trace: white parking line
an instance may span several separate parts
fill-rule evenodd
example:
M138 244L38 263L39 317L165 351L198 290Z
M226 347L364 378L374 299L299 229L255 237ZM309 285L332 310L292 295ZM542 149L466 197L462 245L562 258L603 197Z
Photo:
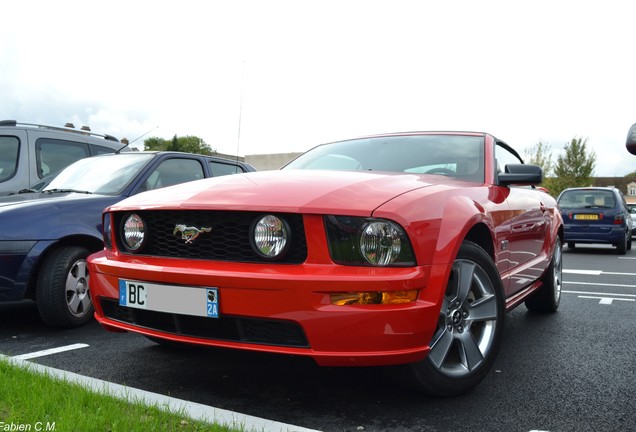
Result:
M613 297L631 297L636 298L636 294L628 294L606 293L593 292L581 291L575 291L563 290L562 293L575 294L587 295L606 296L610 295Z
M15 356L13 357L14 359L25 360L36 358L67 351L84 348L90 346L86 344L78 343L79 344L74 344L66 346L44 350L26 354Z
M563 269L563 273L566 274L592 275L596 276L605 275L633 276L636 276L636 273L616 272L611 272L599 270L589 270L567 269Z
M599 275L603 273L603 271L601 270L586 270L564 269L561 271L565 274L571 274L592 275Z
M579 294L579 298L599 300L599 304L606 305L612 305L613 301L622 301L635 302L636 300L636 299L629 299L610 297L587 296L580 295Z
M71 383L74 383L94 392L104 394L124 400L130 403L142 403L172 412L183 412L192 419L207 422L213 422L239 428L247 432L273 431L288 432L321 432L316 430L301 427L238 413L167 396L121 385L45 366L20 359L20 356L8 357L0 354L0 358L20 367L45 375Z
M581 282L567 281L563 281L563 284L580 285L604 286L611 287L633 288L636 288L636 285L618 284L609 283L609 284L605 283L591 282Z

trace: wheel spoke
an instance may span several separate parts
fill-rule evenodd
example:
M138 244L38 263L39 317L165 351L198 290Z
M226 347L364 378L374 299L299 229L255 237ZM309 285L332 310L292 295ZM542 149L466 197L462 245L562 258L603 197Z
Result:
M476 264L464 261L459 264L457 298L461 303L465 302L472 286L475 268L475 265Z
M86 294L81 297L81 308L76 312L80 313L84 313L88 310L91 305L91 299L87 292Z
M431 349L429 354L429 358L432 362L437 368L441 368L443 363L446 358L451 347L453 343L453 334L445 328L439 330L431 345Z
M78 279L83 278L87 278L88 274L87 262L85 260L81 260L75 263L75 265L71 272L74 273L76 278Z
M477 367L484 359L481 351L471 332L464 332L459 336L460 346L459 352L462 363L470 372Z
M82 302L79 295L75 292L73 292L70 298L68 297L67 296L67 301L69 309L72 313L76 314L79 312L79 308Z
M471 321L484 321L495 320L497 317L497 305L496 298L493 294L488 296L485 296L472 304L469 310L469 317Z

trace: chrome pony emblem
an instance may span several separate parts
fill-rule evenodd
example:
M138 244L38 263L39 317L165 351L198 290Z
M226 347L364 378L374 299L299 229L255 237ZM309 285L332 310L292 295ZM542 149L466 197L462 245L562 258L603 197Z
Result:
M173 235L179 239L185 240L186 244L192 243L201 233L207 233L211 232L212 228L210 227L205 227L199 228L192 226L188 226L184 224L176 224L173 233Z

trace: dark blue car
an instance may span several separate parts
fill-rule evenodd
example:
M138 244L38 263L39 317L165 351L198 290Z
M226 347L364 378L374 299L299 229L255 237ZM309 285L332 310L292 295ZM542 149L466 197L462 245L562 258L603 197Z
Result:
M576 244L610 244L616 247L619 254L625 254L632 247L632 219L624 197L619 189L611 187L566 188L559 196L557 201L564 221L564 240L570 248L575 248Z
M65 168L41 193L26 193L0 198L0 301L35 300L42 319L49 325L60 327L72 327L84 324L92 319L93 309L88 287L87 256L103 248L102 237L102 212L104 208L132 195L145 191L208 177L254 171L252 166L237 161L208 156L176 152L126 152L83 159Z

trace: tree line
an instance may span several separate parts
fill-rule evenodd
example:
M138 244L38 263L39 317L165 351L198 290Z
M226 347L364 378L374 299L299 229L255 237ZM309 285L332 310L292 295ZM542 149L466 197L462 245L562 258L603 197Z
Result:
M553 160L551 148L546 143L540 142L535 145L525 152L527 158L526 163L537 165L541 167L543 171L544 179L542 186L546 188L555 196L565 189L572 187L583 187L591 185L596 162L596 155L594 151L588 148L587 138L574 137L571 141L565 144L564 148L564 152L557 157L556 162Z
M206 155L212 155L217 152L201 138L194 136L179 136L175 135L171 140L155 137L151 137L144 140L144 151L176 151Z

